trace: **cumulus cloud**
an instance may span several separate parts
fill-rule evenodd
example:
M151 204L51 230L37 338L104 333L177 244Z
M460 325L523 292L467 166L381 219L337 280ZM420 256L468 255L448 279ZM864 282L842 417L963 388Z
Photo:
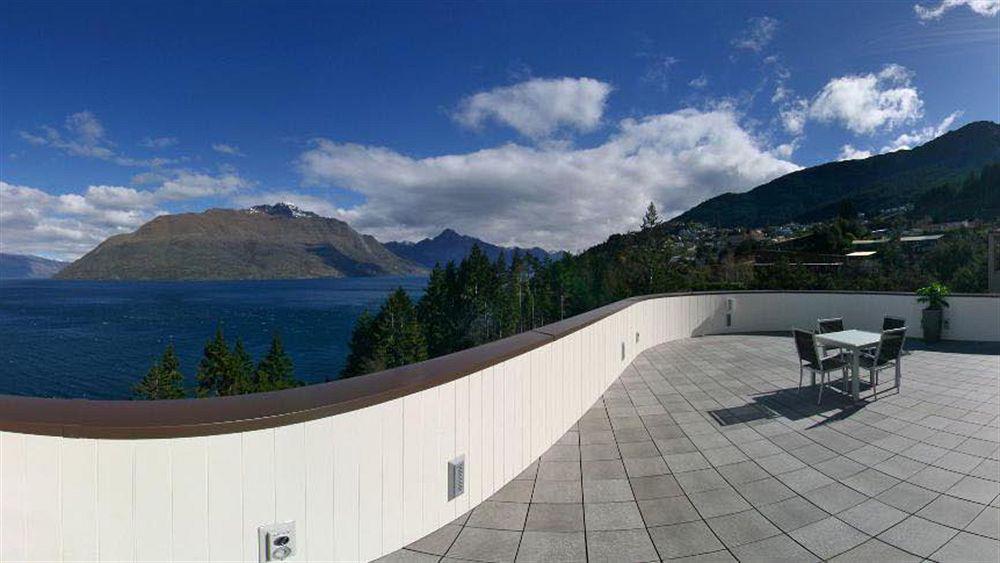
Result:
M242 157L246 155L236 146L228 144L222 143L216 143L211 145L213 150L220 153L235 156Z
M850 144L844 144L841 148L838 158L839 161L862 159L872 156L872 151L858 149Z
M96 115L89 111L82 111L67 116L61 130L53 126L43 125L35 132L19 131L21 138L32 145L51 147L71 156L95 158L123 166L150 167L157 167L176 162L175 159L158 158L148 159L138 159L126 156L117 152L115 144L108 137L105 128Z
M178 144L178 139L175 137L155 137L157 138L145 137L140 143L141 146L152 149L161 149L170 147Z
M877 151L873 149L859 149L849 144L843 145L837 160L846 160L866 158L875 154L881 154L908 149L924 144L942 135L950 130L957 118L961 116L962 111L954 111L937 124L924 127L901 134Z
M889 144L883 147L880 152L882 153L905 149L910 149L916 146L923 144L940 136L949 131L957 118L961 116L962 111L956 111L946 116L937 126L929 126L900 135Z
M750 18L747 23L747 26L741 34L732 40L733 46L737 48L757 52L762 51L772 40L779 26L779 21L773 17L764 16Z
M779 114L785 129L792 134L801 133L807 121L812 120L827 123L838 123L856 134L871 134L881 129L893 129L901 125L914 122L923 116L923 102L917 89L912 84L912 73L902 65L890 64L877 73L849 75L831 79L812 100L800 99L784 102ZM776 92L772 99L785 100L787 92Z
M536 140L548 137L560 129L570 129L580 131L591 131L600 124L608 97L612 90L611 84L590 78L567 78L550 79L535 78L510 86L497 88L470 96L461 101L454 117L459 123L472 128L479 127L490 121L511 127L523 136Z
M498 243L581 249L636 224L647 202L654 201L666 217L674 215L707 198L729 191L743 191L800 167L773 154L739 124L739 117L731 108L721 107L707 111L685 109L670 113L623 120L606 142L591 148L510 144L468 153L416 159L387 148L319 140L297 160L305 186L346 188L364 195L366 202L338 215L383 240L420 238L449 227Z
M62 258L75 258L90 250L109 236L132 231L155 216L164 212L160 206L169 202L215 196L232 196L253 184L233 172L224 172L216 175L182 170L174 172L155 189L137 189L123 186L103 185L91 185L81 193L52 194L39 189L0 181L0 250L6 252L42 254Z
M919 19L925 21L940 19L945 13L957 7L966 6L972 11L977 14L988 17L996 16L1000 11L1000 0L942 0L937 6L929 7L919 4L913 6L916 14Z

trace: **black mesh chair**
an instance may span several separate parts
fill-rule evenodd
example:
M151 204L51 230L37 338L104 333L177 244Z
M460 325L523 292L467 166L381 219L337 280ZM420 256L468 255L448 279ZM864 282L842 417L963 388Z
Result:
M892 330L906 327L906 320L902 318L889 316L885 316L883 320L882 331Z
M842 373L842 378L846 386L847 374L847 366L841 355L822 357L818 351L814 335L810 332L798 329L793 329L793 334L800 362L800 369L799 390L801 389L804 370L809 368L814 378L816 373L820 373L820 383L818 405L822 400L822 393L825 380L829 381L828 374L839 369Z
M873 392L873 396L877 396L878 372L891 368L895 368L895 384L898 392L901 379L901 358L905 339L906 327L883 331L878 345L873 354L862 353L859 357L859 366L869 371L869 377Z
M818 319L817 323L818 333L821 334L844 331L845 329L843 318L829 318L825 319ZM823 348L826 351L831 351L840 354L844 351L838 347L832 346Z

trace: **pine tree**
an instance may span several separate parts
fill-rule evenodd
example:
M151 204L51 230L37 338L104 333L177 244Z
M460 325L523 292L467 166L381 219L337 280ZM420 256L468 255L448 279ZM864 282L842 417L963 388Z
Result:
M375 320L377 338L375 352L375 357L379 359L385 369L402 366L427 359L427 347L423 332L416 315L416 311L409 297L402 288L398 288L389 298L383 306Z
M255 377L257 384L257 391L274 391L298 386L302 384L294 378L292 361L285 351L279 333L274 333L268 353L259 362L256 370Z
M255 368L252 359L246 350L241 339L237 339L232 352L229 357L232 386L226 394L235 395L253 393L259 391L259 383L256 378Z
M641 229L645 231L654 227L660 222L659 216L654 203L650 202L647 208L647 210L643 218Z
M199 364L197 374L197 392L199 396L227 395L233 386L233 381L229 349L224 337L221 327L216 330L214 338L205 343L203 357Z
M134 399L148 400L175 399L184 398L186 394L183 385L184 379L180 370L179 361L172 343L167 346L160 361L154 364L140 382L133 387Z

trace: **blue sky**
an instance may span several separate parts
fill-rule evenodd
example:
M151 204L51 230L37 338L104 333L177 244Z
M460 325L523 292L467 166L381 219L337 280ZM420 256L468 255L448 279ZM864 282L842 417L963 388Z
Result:
M724 191L742 191L803 166L914 146L973 120L1000 120L1000 21L997 0L934 0L918 2L656 3L368 3L4 3L0 27L0 249L62 257L78 256L111 234L129 231L159 213L287 200L345 221L384 240L421 238L449 227L496 242L579 249L634 226L649 200L670 216Z

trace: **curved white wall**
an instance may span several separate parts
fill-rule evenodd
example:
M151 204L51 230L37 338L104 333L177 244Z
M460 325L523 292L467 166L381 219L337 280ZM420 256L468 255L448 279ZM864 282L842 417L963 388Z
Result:
M817 317L844 316L849 326L877 330L885 313L908 318L911 334L919 335L920 307L906 295L810 293L740 293L667 296L646 300L533 351L449 383L379 405L323 419L266 430L207 437L139 440L75 439L0 432L0 561L257 560L257 526L293 519L297 525L299 551L294 560L335 561L370 560L393 551L447 523L484 500L517 475L573 425L642 349L670 340L713 333L811 328ZM1000 298L982 296L953 297L945 339L1000 341ZM461 453L467 457L466 493L447 503L446 462ZM725 327L725 299L734 298L733 326Z

